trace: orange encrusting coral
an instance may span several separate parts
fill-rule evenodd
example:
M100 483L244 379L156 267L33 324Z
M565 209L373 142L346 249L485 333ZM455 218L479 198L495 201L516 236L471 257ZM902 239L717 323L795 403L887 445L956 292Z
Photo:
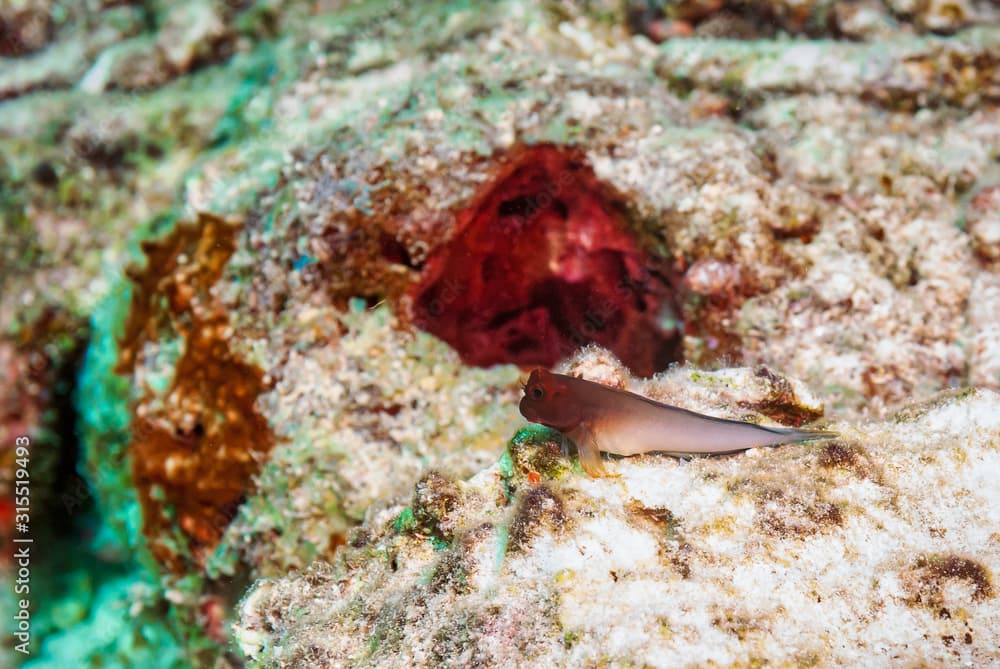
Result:
M160 401L146 388L133 408L131 454L133 478L143 510L144 532L157 559L174 569L182 566L186 553L199 562L219 539L248 490L251 479L275 440L265 418L254 409L255 400L266 388L261 370L239 359L230 349L227 335L228 315L211 292L235 246L239 226L214 215L200 214L196 222L180 222L168 237L142 244L148 260L146 268L128 270L133 286L130 310L122 338L118 374L133 373L144 345L167 336L180 338L183 342L170 387ZM170 536L180 530L187 546L177 546Z

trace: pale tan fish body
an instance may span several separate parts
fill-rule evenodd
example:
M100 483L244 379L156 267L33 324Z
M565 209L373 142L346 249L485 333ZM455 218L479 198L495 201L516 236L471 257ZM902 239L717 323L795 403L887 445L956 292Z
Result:
M581 464L590 476L607 476L600 458L601 451L626 456L652 452L661 452L677 456L735 453L751 448L835 437L833 432L768 427L708 416L655 401L646 397L586 380L536 369L531 374L519 406L522 415L528 420L562 431L576 443Z

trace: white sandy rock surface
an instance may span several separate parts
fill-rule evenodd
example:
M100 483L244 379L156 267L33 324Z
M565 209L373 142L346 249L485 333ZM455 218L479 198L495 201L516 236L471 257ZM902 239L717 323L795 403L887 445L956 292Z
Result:
M417 484L412 499L373 508L332 564L316 563L302 572L258 582L242 603L235 636L254 667L360 667L833 666L996 666L1000 661L1000 485L1000 394L987 390L970 390L910 408L883 422L832 425L842 436L833 442L753 450L741 455L682 461L652 454L611 462L620 478L592 479L560 451L558 434L534 425L516 434L500 462L463 482L430 472ZM750 369L724 370L711 376L682 367L640 384L626 377L611 357L593 350L569 366L569 371L717 415L746 417L748 406L768 407L767 393L794 391L810 413L818 406L800 385ZM732 401L728 410L712 399L711 386Z

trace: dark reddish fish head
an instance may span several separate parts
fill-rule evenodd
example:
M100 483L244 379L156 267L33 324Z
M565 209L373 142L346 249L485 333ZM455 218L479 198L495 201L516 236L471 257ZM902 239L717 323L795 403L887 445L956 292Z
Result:
M572 397L570 387L558 376L540 368L533 370L527 382L523 387L524 394L519 405L520 412L528 421L541 424L564 432L568 432L578 426L583 419L581 407Z

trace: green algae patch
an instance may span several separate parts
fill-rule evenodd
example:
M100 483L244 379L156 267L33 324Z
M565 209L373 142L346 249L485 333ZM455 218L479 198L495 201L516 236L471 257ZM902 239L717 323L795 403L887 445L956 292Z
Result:
M722 374L696 370L689 373L689 378L694 382L701 385L710 386L714 384L721 384L731 388L736 387L734 380Z
M532 423L518 430L510 442L515 445L528 444L537 444L554 438L561 433L551 428L538 424Z
M501 462L506 458L508 462L501 464L501 472L509 465L510 471L508 477L513 475L515 470L520 477L531 477L533 473L543 479L552 480L559 479L572 469L571 461L564 454L567 437L560 432L544 426L532 424L519 430L510 441Z
M393 529L400 534L413 531L417 529L418 525L414 516L413 510L409 507L407 507L393 520Z
M495 567L498 571L502 564L508 548L509 542L509 530L507 526L502 525L497 528L494 557Z
M504 451L498 462L498 468L500 472L502 489L504 494L505 503L509 505L513 500L516 486L513 482L514 474L514 464L510 452L509 446Z
M513 477L514 473L514 464L509 450L505 450L498 461L498 465L501 474L504 479L509 479Z

